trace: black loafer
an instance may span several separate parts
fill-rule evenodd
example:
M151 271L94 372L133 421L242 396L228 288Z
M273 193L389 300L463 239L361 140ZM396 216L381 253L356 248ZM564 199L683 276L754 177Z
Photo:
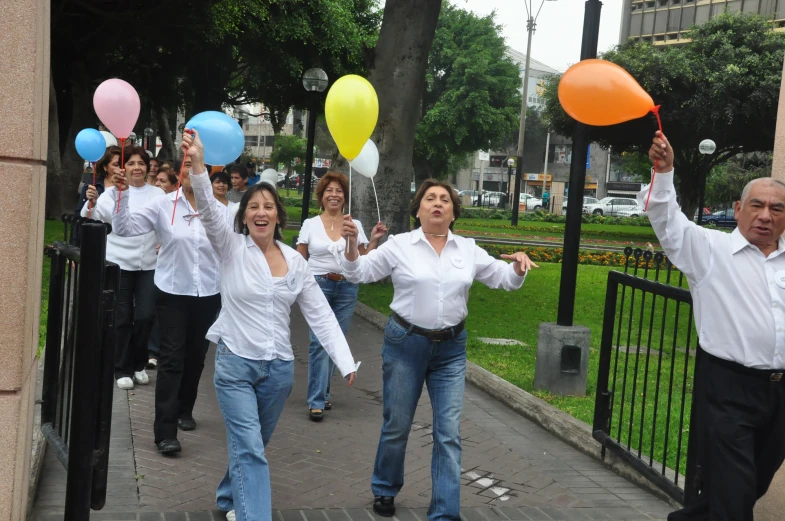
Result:
M164 455L170 455L175 454L181 452L181 445L177 439L166 439L156 444L159 452Z
M331 410L333 406L331 402L329 400L325 402L324 410Z
M309 416L312 421L317 422L321 422L324 418L324 413L322 410L316 409L310 409L309 412Z
M385 517L390 517L394 516L395 512L394 497L390 496L375 496L373 507L374 512L380 516Z
M196 426L196 421L192 418L183 418L178 420L178 428L183 431L191 431L195 430Z

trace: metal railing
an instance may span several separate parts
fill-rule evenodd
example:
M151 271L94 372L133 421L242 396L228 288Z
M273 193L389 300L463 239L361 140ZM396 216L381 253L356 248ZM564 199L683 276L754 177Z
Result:
M51 449L67 471L67 479L64 521L88 521L90 509L100 510L104 506L106 495L113 387L113 371L115 336L114 320L120 271L117 265L105 261L106 237L110 230L108 224L64 215L65 239L45 247L45 253L51 260L49 301L41 413L41 429Z
M692 300L682 273L677 271L663 254L627 248L624 273L616 271L609 272L600 352L593 435L603 446L603 454L609 450L646 477L677 502L687 504L693 502L699 489L694 445L696 440L688 434L694 430L692 407L695 367L700 362L701 352L693 323Z

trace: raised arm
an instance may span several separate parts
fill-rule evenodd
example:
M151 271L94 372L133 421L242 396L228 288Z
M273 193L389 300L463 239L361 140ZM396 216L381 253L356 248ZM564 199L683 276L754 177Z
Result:
M360 256L358 248L358 230L350 215L344 216L342 235L346 240L347 245L344 254L340 256L341 265L344 276L352 283L367 283L377 281L391 275L393 269L397 263L395 254L397 246L392 237L380 247L371 251L366 255Z
M697 225L687 218L679 207L674 184L673 151L666 137L657 132L649 153L651 161L657 163L657 169L652 183L638 195L638 200L644 205L648 202L646 214L663 249L670 260L680 271L698 283L707 272L710 266L713 249L712 234L723 232L708 230Z
M141 208L131 213L129 207L129 200L131 196L125 178L124 171L114 177L115 190L104 192L112 195L112 229L115 234L121 237L130 237L142 235L156 230L157 216L162 197L153 198ZM120 191L124 192L122 196L118 198Z

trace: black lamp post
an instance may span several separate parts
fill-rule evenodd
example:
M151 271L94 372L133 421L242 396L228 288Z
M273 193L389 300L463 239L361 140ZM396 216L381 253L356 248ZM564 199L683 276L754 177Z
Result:
M581 225L583 197L585 185L586 165L589 143L589 126L576 122L572 138L572 154L569 191L575 195L568 198L558 309L557 322L560 326L573 326ZM585 5L585 12L581 53L581 60L596 58L602 3L598 0L586 0Z
M513 202L511 199L511 184L512 168L515 163L515 160L511 158L508 158L507 162L508 168L508 183L507 187L508 199L510 202L511 205Z
M147 126L144 130L144 148L149 151L153 152L153 157L155 157L156 150L154 137L155 133L153 129Z
M327 87L328 83L328 75L321 69L317 68L313 68L308 70L304 73L302 82L304 87L311 95L308 119L306 156L303 183L303 194L301 224L308 218L311 195L313 152L316 118L319 105L319 94L323 92Z
M704 139L699 145L699 151L703 157L701 163L701 179L699 203L697 222L698 225L702 225L705 201L706 182L709 169L709 156L713 154L716 150L716 146L715 142L709 139Z

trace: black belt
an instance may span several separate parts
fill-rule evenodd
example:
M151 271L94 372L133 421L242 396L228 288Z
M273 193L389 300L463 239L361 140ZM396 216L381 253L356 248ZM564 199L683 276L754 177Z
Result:
M785 370L771 370L750 368L742 365L735 362L726 360L715 356L705 351L702 354L714 363L737 373L773 382L778 382L785 381Z
M392 312L391 317L403 327L411 331L412 332L427 338L432 342L440 342L452 339L460 334L465 329L465 321L462 321L458 324L452 327L436 330L425 329L412 324L407 321L394 312Z

